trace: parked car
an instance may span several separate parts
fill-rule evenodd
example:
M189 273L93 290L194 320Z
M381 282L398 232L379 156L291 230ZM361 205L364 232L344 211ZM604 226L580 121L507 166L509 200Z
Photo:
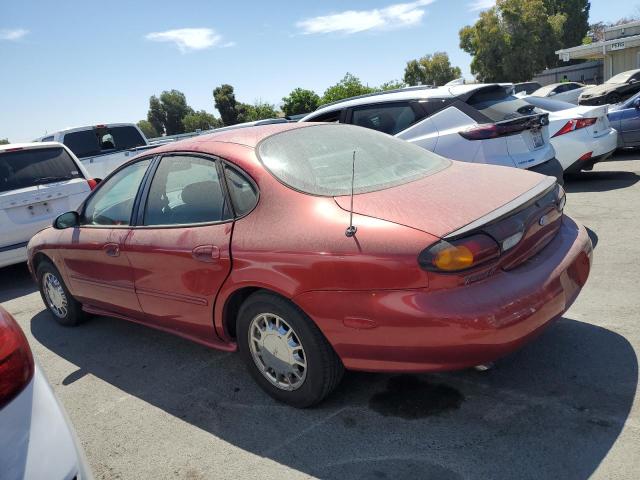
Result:
M526 94L531 94L542 87L541 83L535 82L522 82L513 84L513 93L516 94L523 92Z
M491 164L522 168L553 176L562 182L562 169L549 142L547 114L536 113L533 106L510 95L511 85L479 85L475 84L433 88L403 89L360 96L325 105L304 118L300 122L336 122L353 124L380 131L410 142L448 158L469 162Z
M611 123L619 132L618 139L618 147L636 147L640 146L640 92L635 95L624 102L610 107L608 116Z
M66 480L70 479L85 480L93 478L87 464L81 447L77 439L72 425L62 407L58 402L38 364L34 360L28 342L14 318L0 306L0 477L4 480L45 479Z
M0 145L0 233L0 267L6 266L26 261L26 247L29 240L36 232L51 225L52 221L61 213L78 207L88 194L97 184L98 180L92 179L81 163L69 149L60 143L47 142Z
M347 125L288 123L226 131L165 145L120 167L101 183L79 210L62 214L52 227L34 236L29 245L29 267L40 288L46 307L60 324L75 325L88 313L114 316L168 331L214 348L239 351L255 381L275 398L300 408L318 403L338 385L344 368L369 371L416 372L457 369L488 363L521 347L570 306L585 283L590 269L592 247L585 229L563 214L565 194L553 178L517 169L450 161L412 144L372 130Z
M601 85L589 87L579 96L579 105L591 105L616 104L640 91L640 69L631 70L615 75Z
M135 124L118 123L78 127L57 131L35 140L44 142L53 141L62 143L70 149L81 161L91 176L98 178L104 178L114 169L137 154L149 148L153 148L157 145L150 145L142 132Z
M532 96L539 97L551 97L555 100L561 101L577 105L580 95L587 87L581 83L575 82L564 82L560 83L554 83L540 88L531 93Z
M551 142L556 152L556 156L566 173L572 173L584 170L592 170L595 163L603 161L610 157L616 150L618 143L618 132L611 126L607 116L608 106L576 106L570 103L558 101L553 99L529 96L525 100L540 109L549 113L549 132L551 136Z

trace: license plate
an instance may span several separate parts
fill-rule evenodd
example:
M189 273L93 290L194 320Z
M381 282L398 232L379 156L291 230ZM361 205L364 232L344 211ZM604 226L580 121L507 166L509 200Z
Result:
M530 131L532 136L534 149L541 148L544 144L544 140L541 129L534 129Z

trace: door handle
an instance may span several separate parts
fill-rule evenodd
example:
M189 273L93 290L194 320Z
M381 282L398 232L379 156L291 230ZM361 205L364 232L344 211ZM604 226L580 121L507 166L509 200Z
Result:
M120 249L119 244L115 243L108 243L103 246L103 250L106 254L107 255L113 257L118 257L120 253Z
M212 245L201 245L195 247L192 251L192 257L196 260L207 263L213 263L220 258L220 251L219 247Z

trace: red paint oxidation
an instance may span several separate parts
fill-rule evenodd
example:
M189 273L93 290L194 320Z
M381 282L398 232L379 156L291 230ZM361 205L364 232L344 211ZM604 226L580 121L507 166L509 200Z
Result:
M274 179L257 160L253 147L264 137L286 129L309 127L305 125L279 124L207 135L160 147L150 155L176 151L204 152L230 161L253 178L260 190L260 202L248 216L223 224L174 228L137 227L48 229L36 235L29 244L30 269L41 254L50 258L59 268L72 294L90 311L146 324L222 350L236 349L229 325L235 318L225 318L227 302L235 292L247 287L267 289L293 301L318 325L347 368L372 371L426 371L462 368L490 361L519 348L571 305L587 279L591 262L591 244L584 228L564 216L553 222L553 231L538 232L532 227L520 245L499 264L457 274L428 274L417 265L418 254L448 232L463 226L526 192L540 181L541 176L515 169L458 163L423 180L379 192L357 195L354 201L356 237L345 237L345 229L349 223L348 199L310 196L291 190ZM120 251L116 257L104 253L115 245Z

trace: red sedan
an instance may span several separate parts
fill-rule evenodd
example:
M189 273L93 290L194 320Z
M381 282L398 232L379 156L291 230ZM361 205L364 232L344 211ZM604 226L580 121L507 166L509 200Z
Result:
M369 371L421 372L459 369L490 362L521 347L570 306L585 283L590 269L592 247L585 229L563 214L565 195L554 179L518 169L454 162L387 135L358 127L330 124L278 124L216 133L162 146L120 167L99 185L77 211L60 215L53 227L38 233L29 244L29 264L47 307L60 324L75 325L87 314L112 316L148 325L221 350L239 350L255 380L273 397L301 408L319 402L338 385L344 368Z

